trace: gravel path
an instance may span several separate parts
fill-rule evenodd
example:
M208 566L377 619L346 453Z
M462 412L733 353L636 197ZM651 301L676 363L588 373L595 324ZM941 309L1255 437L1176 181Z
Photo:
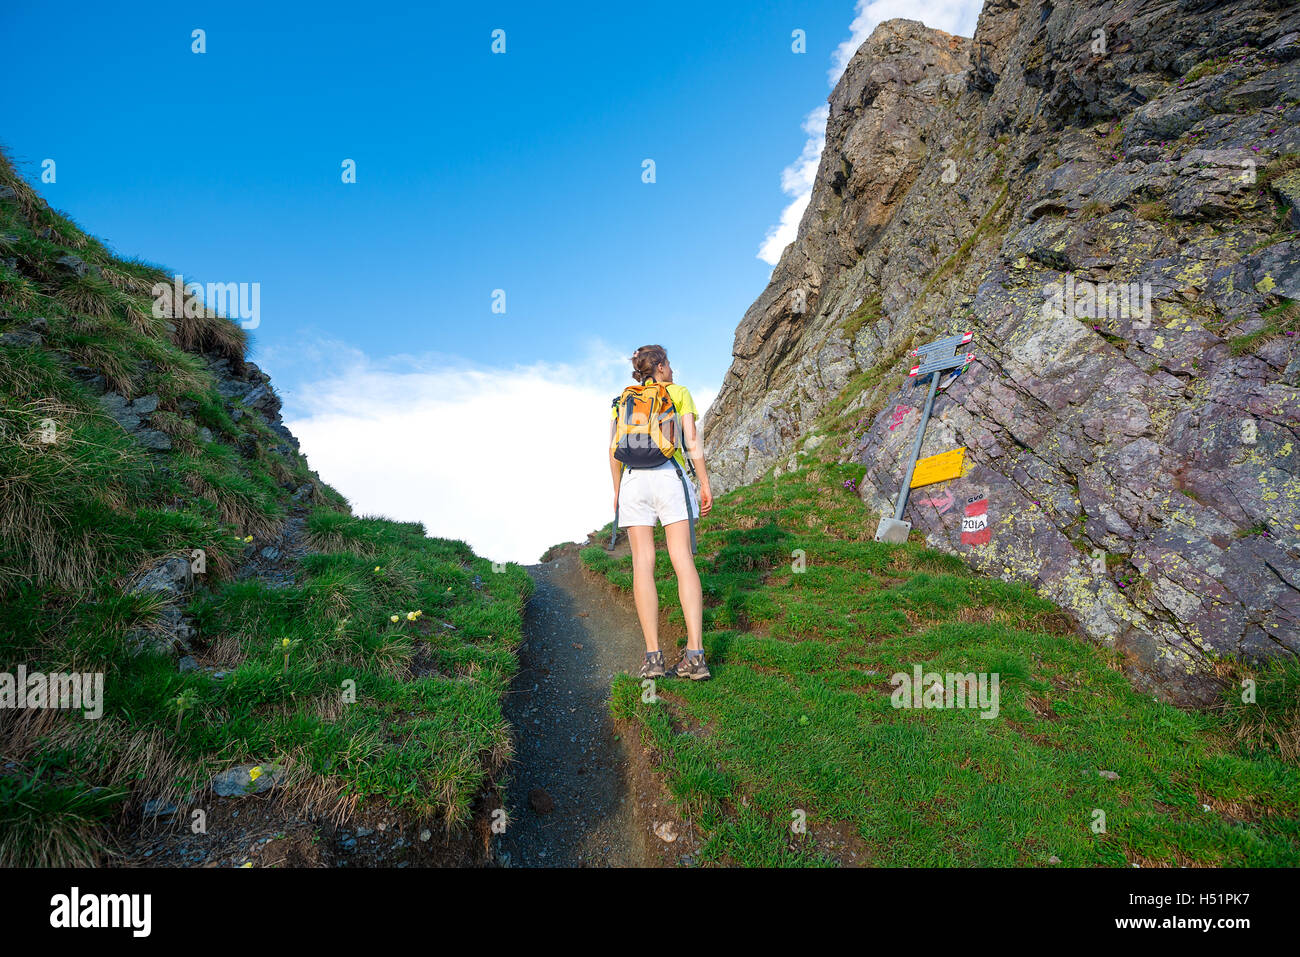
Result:
M586 577L574 546L560 551L554 560L528 568L537 585L526 610L519 670L506 705L506 714L515 730L516 752L508 790L512 821L500 844L502 863L512 866L650 866L658 862L650 858L635 817L636 800L623 741L618 740L609 708L609 686L614 674L638 666L645 648L631 603L617 597L605 586Z

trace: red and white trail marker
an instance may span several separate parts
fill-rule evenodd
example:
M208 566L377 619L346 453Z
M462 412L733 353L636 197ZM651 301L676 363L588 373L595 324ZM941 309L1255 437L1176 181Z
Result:
M988 524L988 501L986 497L975 500L966 505L962 522L961 543L972 546L988 544L991 539L991 529Z

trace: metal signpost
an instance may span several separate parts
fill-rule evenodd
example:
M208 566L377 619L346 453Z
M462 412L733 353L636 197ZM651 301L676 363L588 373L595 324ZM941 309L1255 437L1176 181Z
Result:
M971 341L973 333L969 333L946 337L912 351L910 355L921 360L909 371L909 377L931 374L931 381L919 428L905 471L893 517L881 517L875 537L875 541L899 544L906 542L912 524L902 519L908 500L912 478L922 445L926 427L930 418L941 375L946 370L963 366L976 358L972 353L956 354L957 348Z

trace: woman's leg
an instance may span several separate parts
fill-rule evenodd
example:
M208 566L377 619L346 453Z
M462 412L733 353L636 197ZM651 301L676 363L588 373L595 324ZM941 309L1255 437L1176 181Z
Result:
M659 651L658 636L658 600L655 582L655 546L652 526L627 526L633 562L633 589L636 608L645 639L647 652Z
M665 526L667 547L678 582L678 589L688 636L687 648L693 651L702 650L702 589L698 573L690 547L690 531L688 521L682 520Z

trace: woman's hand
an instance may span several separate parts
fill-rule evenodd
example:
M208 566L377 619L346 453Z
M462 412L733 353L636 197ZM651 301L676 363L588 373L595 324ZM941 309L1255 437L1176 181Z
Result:
M707 516L712 508L713 498L709 484L706 480L700 487L700 517Z

